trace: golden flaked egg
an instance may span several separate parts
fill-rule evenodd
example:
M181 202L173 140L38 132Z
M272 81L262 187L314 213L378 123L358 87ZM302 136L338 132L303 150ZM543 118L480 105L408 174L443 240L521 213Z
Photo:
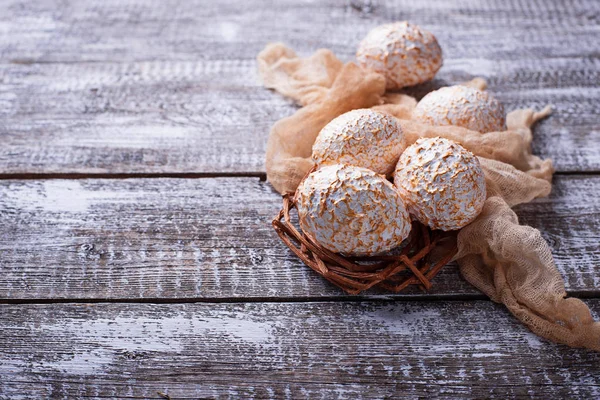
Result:
M343 114L333 120L321 130L313 146L312 159L318 165L345 164L368 168L378 173L388 175L392 173L399 158L406 146L402 130L395 117L368 109L358 109Z
M417 121L430 125L440 126L449 125L458 126L483 133L506 130L505 112L502 104L488 93L471 87L459 85L439 89L428 94L419 102L413 111L412 118Z
M482 210L486 196L486 186L484 173L477 158L471 153L453 141L438 137L432 138L420 139L406 149L400 158L394 174L394 183L407 205L410 212L417 220L433 229L450 230L460 229L474 220Z
M433 78L442 65L442 51L434 35L414 24L405 21L378 26L371 30L359 46L356 56L360 65L366 68L371 69L385 76L387 89L396 89L425 82Z
M300 225L304 233L326 248L334 252L350 255L370 255L382 253L398 246L408 237L411 227L410 217L405 205L396 188L385 178L368 169L352 166L336 164L322 167L308 175L301 183L295 195Z

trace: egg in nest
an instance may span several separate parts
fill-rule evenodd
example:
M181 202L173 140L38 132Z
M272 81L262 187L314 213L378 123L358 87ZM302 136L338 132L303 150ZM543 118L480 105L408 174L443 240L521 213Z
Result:
M336 164L323 167L311 173L302 181L297 190L295 196L299 217L299 223L304 233L324 247L333 252L349 255L372 255L382 253L398 246L409 236L411 225L410 217L405 205L396 188L383 177L368 169L346 165Z
M425 82L433 78L442 65L442 51L434 35L414 24L404 21L379 26L370 31L359 45L356 57L361 66L375 71L385 76L387 89L397 89Z
M394 174L394 183L407 205L410 212L417 220L433 229L438 229L446 231L460 229L474 220L482 210L486 196L486 186L484 173L478 159L471 153L453 141L438 137L432 138L420 139L406 149L400 158Z
M367 168L381 174L388 175L392 173L400 155L404 150L406 146L404 135L400 126L395 118L386 114L368 109L357 109L341 115L334 119L321 130L313 145L312 159L317 165L340 164L347 164Z
M457 85L439 89L424 96L413 111L412 119L429 125L440 126L449 125L458 126L483 133L506 130L505 112L502 104L488 93L471 87Z

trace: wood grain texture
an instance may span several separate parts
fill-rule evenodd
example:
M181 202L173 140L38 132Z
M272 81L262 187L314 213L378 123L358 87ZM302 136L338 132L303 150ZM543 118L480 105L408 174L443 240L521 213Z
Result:
M251 178L162 179L88 180L0 181L0 297L6 299L167 299L296 298L342 296L341 292L304 266L279 240L269 223L280 207L280 198L267 183ZM565 279L568 290L589 296L597 295L600 284L600 252L597 227L600 223L600 176L561 176L556 179L553 195L547 199L541 199L519 207L518 212L522 221L540 229L552 247L557 265ZM432 295L475 295L479 293L460 278L455 266L447 266L435 280ZM400 294L408 297L422 294L416 290ZM367 296L377 296L385 293L374 291Z
M21 302L66 304L0 304L0 398L160 398L158 391L178 398L375 398L398 397L447 398L600 398L600 358L599 354L552 344L533 335L500 305L489 302L459 277L456 265L446 267L427 296L412 290L395 296L376 291L350 299L304 266L278 240L269 224L281 201L266 182L248 178L0 180L0 303ZM4 0L0 6L0 176L46 174L120 176L129 174L256 175L264 172L263 158L270 125L297 110L294 104L263 88L258 80L254 58L268 41L284 41L305 56L320 47L330 48L345 61L351 60L357 43L375 25L394 20L410 19L435 33L445 51L445 63L435 82L409 91L419 97L433 88L483 76L506 108L555 106L555 114L535 128L534 153L553 158L559 172L600 172L600 144L598 134L600 59L598 48L600 5L597 1L453 0L250 1L162 0L43 1ZM599 298L600 269L600 175L558 175L552 196L517 208L521 221L540 229L552 248L569 293ZM600 312L600 299L588 299L596 318ZM355 300L387 300L393 297L415 301L399 302ZM118 304L113 301L148 302L152 304Z
M216 2L193 0L182 3L175 0L142 0L90 2L66 2L58 0L46 0L27 5L21 0L8 0L3 2L5 10L1 18L5 32L14 33L3 37L2 59L19 63L101 61L121 62L157 60L201 60L216 59L227 60L252 59L267 41L287 40L295 47L307 52L318 46L324 46L345 57L353 56L355 44L375 25L394 20L412 20L435 31L449 59L466 56L496 60L522 58L597 56L593 34L598 32L597 20L600 7L597 2L586 0L572 2L554 1L520 1L476 0L415 2L408 0L379 0L361 1L329 0L316 2L288 0L276 1L246 1L228 0Z
M348 399L371 398L582 398L591 399L600 397L600 354L550 343L535 336L498 305L488 301L455 302L349 303L163 304L102 304L6 305L0 308L0 392L4 398L77 398L90 396L96 398L159 398L158 391L171 395L173 399L194 398L247 398L266 399L333 398ZM600 310L600 300L590 302L596 315Z
M295 111L295 106L278 95L262 88L256 75L254 57L269 41L284 41L306 56L319 47L328 47L345 60L351 60L358 41L374 26L391 20L410 19L435 32L444 50L446 61L435 82L412 92L421 95L428 89L481 76L489 79L491 91L506 104L506 108L555 106L556 113L537 127L533 152L555 160L558 171L600 171L600 143L596 138L598 132L600 60L597 47L599 3L591 0L575 2L547 1L436 1L424 3L409 1L338 1L218 2L130 1L110 0L99 3L46 1L31 4L20 1L3 1L5 10L0 17L0 73L0 173L185 173L264 172L263 158L269 127L277 120Z

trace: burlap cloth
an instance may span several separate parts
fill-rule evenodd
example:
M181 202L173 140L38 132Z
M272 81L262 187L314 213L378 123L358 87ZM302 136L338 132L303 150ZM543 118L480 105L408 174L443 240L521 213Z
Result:
M272 128L267 145L266 166L268 180L279 193L293 192L313 164L311 160L312 145L320 130L335 117L350 110L370 107L394 115L399 120L409 145L421 137L444 137L455 141L477 155L485 172L488 191L483 211L474 222L459 231L457 241L459 251L456 257L462 276L494 301L503 303L512 313L535 333L545 338L574 347L584 347L600 352L600 323L594 322L588 307L579 299L566 297L563 280L554 263L551 250L537 229L521 225L511 207L550 194L553 169L551 160L543 160L531 154L532 124L551 113L549 106L539 113L529 109L513 111L507 115L507 131L483 134L458 127L431 127L409 120L417 100L404 94L385 93L385 81L382 75L362 69L354 63L343 64L330 50L321 49L308 58L299 58L294 51L278 42L267 46L258 56L259 71L265 85L294 100L303 106L293 115L277 122ZM478 78L465 84L485 90L485 81Z

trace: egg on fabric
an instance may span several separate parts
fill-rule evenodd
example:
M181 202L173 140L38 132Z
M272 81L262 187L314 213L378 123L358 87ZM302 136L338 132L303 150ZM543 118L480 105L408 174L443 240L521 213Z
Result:
M459 85L439 89L424 96L413 111L412 119L429 125L440 126L449 125L458 126L483 133L506 130L506 118L503 105L487 92L470 87Z
M370 31L359 45L356 57L361 66L375 71L385 76L387 89L397 89L422 83L431 80L435 75L442 65L442 51L434 35L414 24L404 21L379 26Z
M370 169L380 174L389 175L393 172L400 155L406 147L403 131L395 118L387 114L367 109L357 109L341 115L334 119L321 130L313 145L312 158L316 165L343 164L352 165Z
M409 235L411 228L411 220L404 202L396 188L382 176L368 169L347 165L336 164L322 167L311 173L300 183L295 195L295 199L299 217L299 224L305 234L324 247L333 252L348 255L368 256L382 253L399 246Z
M474 220L482 210L486 196L486 186L484 173L478 159L471 153L461 146L450 140L438 137L420 139L406 149L400 158L394 174L394 183L407 205L410 213L420 222L432 228L446 231L460 229Z

